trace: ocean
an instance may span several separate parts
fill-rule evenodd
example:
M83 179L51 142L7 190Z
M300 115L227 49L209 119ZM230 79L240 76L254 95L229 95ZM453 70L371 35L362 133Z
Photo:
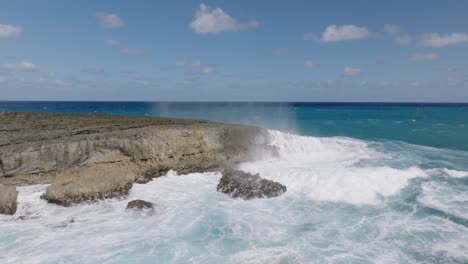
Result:
M270 144L279 148L279 157L240 164L238 168L287 185L288 192L276 198L245 201L231 198L215 191L221 174L215 172L195 173L180 177L174 171L147 184L135 184L128 198L107 200L92 204L84 204L66 208L47 203L39 198L47 185L19 186L18 211L14 216L0 216L0 263L468 263L468 104L376 103L226 103L150 102L0 102L0 110L60 113L98 113L192 118L221 122L254 125L269 128ZM125 212L128 200L142 199L155 203L156 212Z

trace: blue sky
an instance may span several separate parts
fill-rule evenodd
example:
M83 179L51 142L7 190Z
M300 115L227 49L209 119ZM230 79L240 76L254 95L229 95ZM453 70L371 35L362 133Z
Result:
M0 100L95 100L190 101L394 101L468 102L468 1L243 1L168 1L52 0L46 1L0 0Z

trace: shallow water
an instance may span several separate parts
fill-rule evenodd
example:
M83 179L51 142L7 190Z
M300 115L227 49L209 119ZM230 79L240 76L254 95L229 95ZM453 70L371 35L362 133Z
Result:
M280 197L247 201L230 198L215 191L221 174L217 173L197 173L181 176L172 172L145 185L135 184L127 198L106 200L95 204L88 204L65 208L47 203L39 199L47 185L20 187L18 212L13 216L0 216L0 263L292 263L468 263L468 152L420 146L397 141L377 141L361 140L344 137L322 137L300 136L271 130L271 144L280 147L280 157L238 165L242 169L285 184L289 190ZM142 199L155 203L155 213L147 211L141 212L125 211L126 202L133 199Z

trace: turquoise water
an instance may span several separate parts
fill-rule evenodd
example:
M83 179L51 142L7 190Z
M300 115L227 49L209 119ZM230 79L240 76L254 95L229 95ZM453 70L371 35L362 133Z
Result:
M0 109L8 110L71 113L102 113L200 118L208 120L257 125L269 128L270 144L279 147L280 157L240 164L239 168L285 184L289 191L277 198L248 201L232 199L215 191L221 174L216 173L191 174L181 177L172 172L145 185L136 184L126 199L114 199L66 208L48 204L38 198L48 186L42 185L19 187L19 211L13 216L0 216L0 263L468 263L468 104L362 104L246 103L79 103L30 103L0 103ZM155 213L125 212L126 203L133 199L144 199L157 205Z

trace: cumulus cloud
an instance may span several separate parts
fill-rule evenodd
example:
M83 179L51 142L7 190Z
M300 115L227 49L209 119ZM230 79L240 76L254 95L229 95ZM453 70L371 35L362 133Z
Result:
M9 63L2 65L2 68L13 71L35 71L39 68L36 65L31 62L27 61L20 61L22 62L13 63Z
M399 33L400 31L400 27L397 25L392 24L388 24L384 26L384 31L390 34L394 35Z
M398 43L396 44L403 45L407 45L411 44L411 43L413 39L410 35L404 34L406 35L401 35L396 37L395 40Z
M17 26L2 24L0 24L0 40L3 39L9 39L13 38L18 37L22 34L22 28Z
M334 42L350 40L363 39L367 38L371 36L371 34L367 28L353 25L343 25L341 26L331 25L326 27L325 31L323 32L320 40L323 42Z
M319 66L320 65L315 63L311 60L305 60L303 64L305 66L303 67L310 68L318 68Z
M215 34L223 32L232 31L239 31L258 27L258 22L254 20L246 23L242 23L237 20L226 13L220 8L216 8L212 9L208 6L204 4L200 4L200 5L196 12L194 20L191 22L190 26L196 33L201 34Z
M435 53L427 53L423 54L419 53L418 53L411 55L408 59L411 61L430 61L437 60L439 56Z
M348 66L344 68L343 73L344 76L356 76L360 74L361 74L361 69L355 68L353 68Z
M459 44L468 42L468 33L457 33L445 34L433 33L429 33L427 34L423 34L421 38L421 43L423 46L434 47L442 47L446 46Z
M181 67L199 67L203 64L198 60L178 60L180 61L176 61L176 66Z
M116 46L120 45L120 42L112 39L108 39L104 42L108 45L111 46Z
M96 16L98 20L100 25L105 28L115 28L122 27L124 24L123 20L118 16L116 14L104 13L98 13Z
M143 50L135 49L129 49L125 48L120 50L120 54L130 56L141 56L145 55L145 52Z

